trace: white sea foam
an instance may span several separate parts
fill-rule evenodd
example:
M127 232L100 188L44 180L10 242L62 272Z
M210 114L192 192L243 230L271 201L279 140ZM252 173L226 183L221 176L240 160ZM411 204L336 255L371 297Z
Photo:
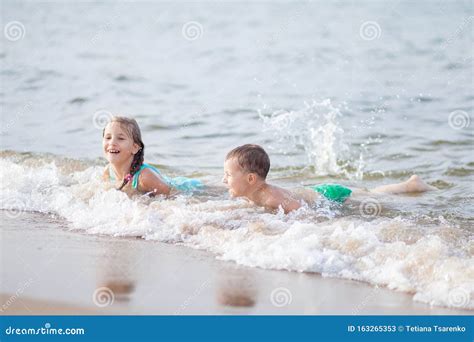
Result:
M324 276L352 279L385 286L391 289L413 293L414 299L435 305L474 309L474 263L470 249L473 239L470 233L442 223L437 226L420 226L401 218L380 217L371 221L355 216L340 216L326 207L302 208L289 215L267 213L240 200L230 200L224 192L219 196L181 196L171 199L130 198L100 181L101 167L93 166L69 174L52 162L31 164L0 158L0 206L11 214L23 211L39 211L59 215L67 220L71 228L90 234L103 234L113 236L134 236L171 243L179 243L189 247L207 250L223 260L233 261L246 266L304 272L318 272Z

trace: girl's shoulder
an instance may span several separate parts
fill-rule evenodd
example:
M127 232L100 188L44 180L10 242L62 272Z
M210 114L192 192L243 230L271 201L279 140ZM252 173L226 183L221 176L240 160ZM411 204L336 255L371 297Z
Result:
M138 176L138 187L143 191L152 191L156 190L156 192L161 193L168 194L170 190L168 184L164 181L159 172L156 168L152 167L143 167L140 172Z
M140 182L144 182L151 181L158 179L158 180L162 180L161 176L158 170L154 168L148 167L142 167L138 175Z
M148 177L156 177L160 178L162 177L161 173L157 168L152 165L147 163L143 163L139 170L137 172L140 177L143 175L143 176Z

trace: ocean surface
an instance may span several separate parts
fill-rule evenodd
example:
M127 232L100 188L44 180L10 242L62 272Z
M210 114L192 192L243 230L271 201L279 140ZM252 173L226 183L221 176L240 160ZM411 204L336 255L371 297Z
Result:
M474 309L474 85L473 72L474 14L472 1L412 1L214 2L169 3L161 2L61 2L2 1L0 59L1 67L0 208L12 216L31 210L64 220L68 229L91 234L138 237L207 250L219 258L252 267L320 273L324 276L353 279L413 294L414 300L441 306ZM269 152L272 163L269 179L272 183L291 188L331 181L354 187L365 188L402 181L415 173L440 190L424 194L370 198L342 206L319 202L287 215L267 213L240 200L231 200L221 183L225 155L231 148L244 143L259 143ZM130 198L99 181L105 161L101 153L101 129L111 113L130 116L139 120L146 148L145 160L159 166L168 175L199 177L211 190L191 196L180 195L171 199Z

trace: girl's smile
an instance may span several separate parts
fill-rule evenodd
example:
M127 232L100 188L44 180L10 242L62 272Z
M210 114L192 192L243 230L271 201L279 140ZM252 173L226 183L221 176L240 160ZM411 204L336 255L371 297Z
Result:
M118 123L112 122L106 126L104 131L103 142L103 148L106 159L112 164L119 165L125 163L131 163L134 154L138 153L139 147L133 140L129 135L127 131Z

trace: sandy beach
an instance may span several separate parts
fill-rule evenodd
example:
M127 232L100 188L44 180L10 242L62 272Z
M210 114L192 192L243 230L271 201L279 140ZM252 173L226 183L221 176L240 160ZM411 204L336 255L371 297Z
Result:
M1 279L0 298L2 315L87 315L116 314L120 315L153 314L189 315L202 314L338 315L406 314L415 315L468 315L469 311L435 307L412 301L411 295L348 280L325 278L317 274L265 270L238 266L234 263L217 260L211 253L191 249L186 247L139 239L87 235L67 230L63 221L45 215L24 212L14 219L1 212Z
M460 0L445 2L370 1L196 2L54 2L6 1L2 14L3 39L0 54L2 86L0 128L0 314L237 315L470 315L474 309L474 220L473 97L472 1ZM270 212L245 200L253 195L249 181L225 182L225 161L229 151L244 144L257 144L265 150L270 161L268 176L259 171L258 179L292 192L334 183L353 190L351 199L341 205L311 190L316 199L287 214ZM356 191L403 183L415 174L434 191L390 194L366 191L359 197ZM137 121L109 142L104 130L116 115ZM163 177L153 177L153 185L143 187L142 161L157 168ZM117 191L129 174L136 186L136 197ZM150 198L147 193L169 188L173 195ZM199 191L179 191L183 184L201 184ZM103 181L104 167L109 170L117 181ZM243 191L234 192L239 182Z

